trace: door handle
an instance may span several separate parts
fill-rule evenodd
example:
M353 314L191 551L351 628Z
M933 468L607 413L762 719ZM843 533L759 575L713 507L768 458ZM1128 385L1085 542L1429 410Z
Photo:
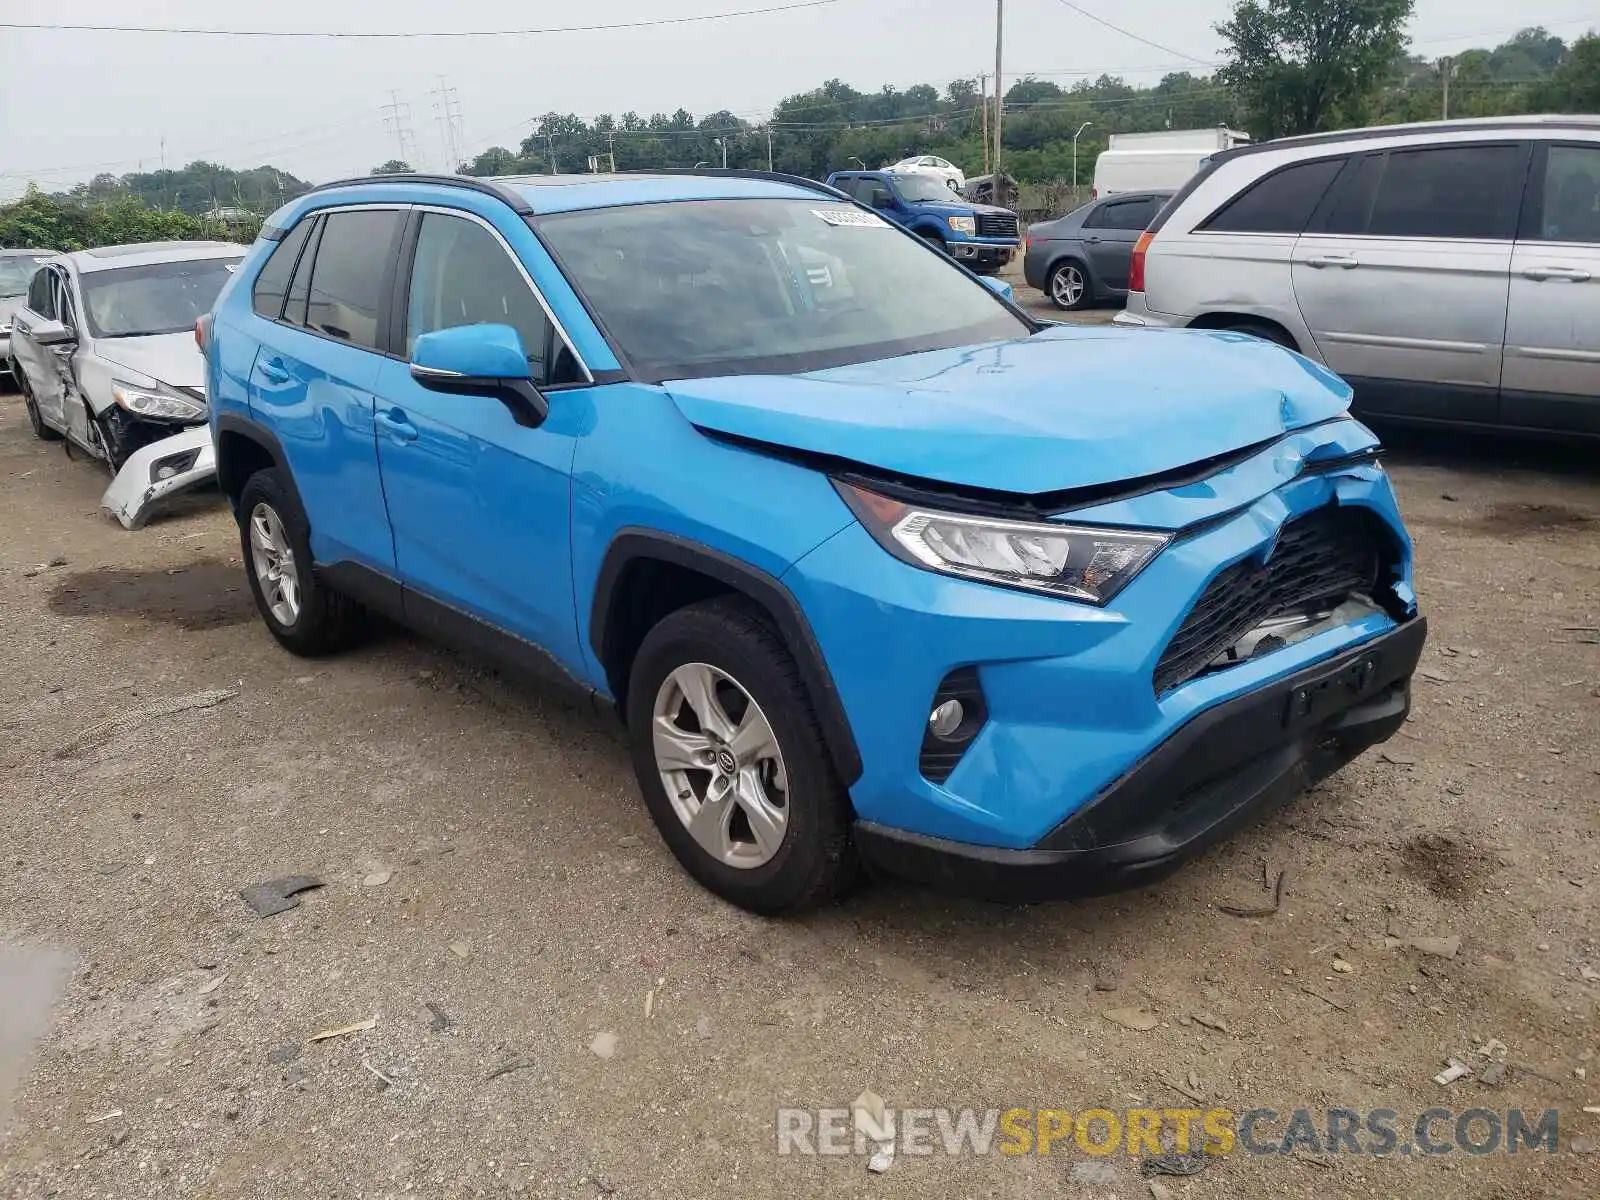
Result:
M1305 261L1307 265L1317 269L1332 267L1347 269L1354 268L1360 264L1354 256L1338 254L1330 254L1326 255L1315 255L1308 257Z
M269 359L258 363L258 371L269 382L282 384L289 382L291 375L288 369L278 359Z
M1591 279L1591 272L1580 269L1561 266L1541 266L1527 268L1522 273L1525 278L1535 281L1587 282Z
M375 413L375 422L397 442L406 443L416 441L419 435L417 428L408 421L400 409L387 410Z
M1101 242L1102 238L1096 235L1088 236L1083 239L1086 244L1097 244Z

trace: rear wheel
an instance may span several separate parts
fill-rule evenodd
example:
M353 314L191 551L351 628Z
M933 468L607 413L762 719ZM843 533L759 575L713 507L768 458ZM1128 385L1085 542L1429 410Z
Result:
M1087 280L1087 274L1082 264L1074 260L1067 260L1055 266L1051 271L1047 282L1046 291L1053 305L1062 310L1081 310L1088 306L1091 296Z
M858 870L849 837L850 809L847 794L834 771L817 719L791 653L757 607L742 598L720 597L681 609L665 617L644 639L630 673L627 712L632 761L649 813L682 867L705 887L740 907L769 916L790 913L821 904L846 889Z
M1217 326L1220 330L1249 334L1291 350L1298 351L1298 347L1293 338L1283 328L1267 322L1245 321L1237 321L1224 325Z
M312 657L338 652L360 640L362 611L359 605L326 587L314 574L307 521L299 505L274 468L254 473L243 488L238 506L242 554L251 591L267 627L280 644L297 655Z

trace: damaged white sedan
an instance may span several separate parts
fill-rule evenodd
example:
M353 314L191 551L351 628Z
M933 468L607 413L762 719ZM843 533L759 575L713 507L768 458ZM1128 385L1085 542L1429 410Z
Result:
M33 276L25 303L13 314L10 353L35 435L44 440L60 440L105 464L114 476L101 504L128 529L141 527L167 500L215 479L215 460L209 428L203 360L194 340L195 321L206 314L247 248L223 242L162 242L106 247L51 257Z

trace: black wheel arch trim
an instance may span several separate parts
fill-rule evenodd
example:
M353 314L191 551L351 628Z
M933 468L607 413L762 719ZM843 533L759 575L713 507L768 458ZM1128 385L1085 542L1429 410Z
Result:
M605 666L605 636L615 589L629 564L641 560L655 560L695 570L749 597L770 615L794 656L819 719L835 769L847 787L862 776L862 759L840 697L816 636L798 601L776 577L737 558L682 537L639 527L624 527L613 537L596 580L591 607L589 641L596 658Z
M309 524L309 518L281 442L273 432L247 417L234 413L221 413L217 418L215 437L216 441L218 477L226 495L228 482L222 449L222 434L235 435L253 443L266 452L300 510L303 519ZM241 489L246 481L242 479L237 481Z

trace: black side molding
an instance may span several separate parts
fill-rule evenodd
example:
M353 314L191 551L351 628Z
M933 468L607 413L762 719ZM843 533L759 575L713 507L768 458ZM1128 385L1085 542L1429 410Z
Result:
M862 773L861 757L839 695L814 632L796 599L776 578L740 560L694 542L656 531L632 527L620 530L609 547L596 582L591 610L590 641L596 657L604 666L607 658L607 632L615 589L629 564L642 559L664 562L701 573L752 599L770 615L794 656L816 711L835 767L846 787L856 781Z

